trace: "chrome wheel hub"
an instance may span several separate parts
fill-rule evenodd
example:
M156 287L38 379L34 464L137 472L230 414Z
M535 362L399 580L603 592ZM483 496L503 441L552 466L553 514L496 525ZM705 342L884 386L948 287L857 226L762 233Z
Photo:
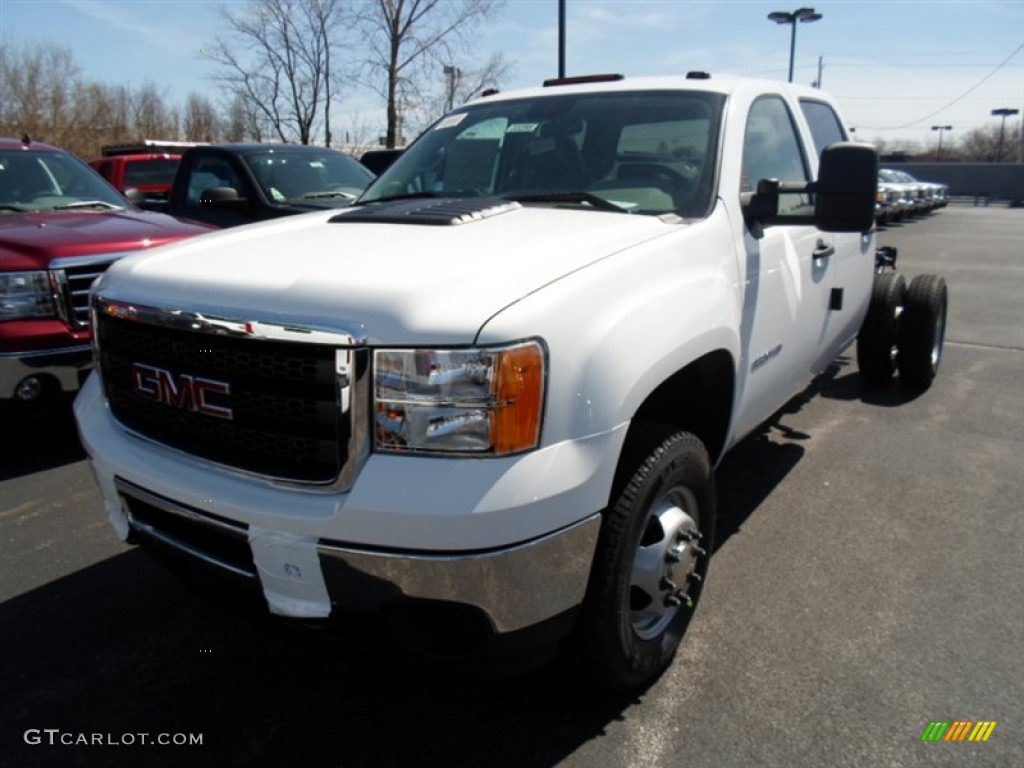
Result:
M698 560L706 551L700 547L699 512L695 498L690 489L677 485L666 490L653 504L634 558L630 582L630 616L633 629L641 639L653 639L665 630L680 609L692 607L692 599L687 590L701 578L696 572Z

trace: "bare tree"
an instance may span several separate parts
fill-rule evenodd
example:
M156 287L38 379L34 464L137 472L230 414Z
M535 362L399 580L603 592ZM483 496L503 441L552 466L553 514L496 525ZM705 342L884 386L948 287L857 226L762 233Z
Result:
M240 94L251 112L256 112L272 133L282 141L296 140L306 145L313 139L323 107L325 136L330 137L329 99L331 92L331 36L338 21L340 4L337 0L253 0L245 10L235 12L222 8L220 14L228 30L227 34L216 38L210 55L220 67L215 78L233 94Z
M41 44L36 46L0 47L0 82L4 88L0 100L0 135L29 136L34 139L50 142L86 158L99 155L103 145L133 142L143 138L174 139L178 137L179 114L177 108L168 104L161 90L150 81L133 90L126 85L108 85L82 79L70 49L52 44ZM214 112L206 100L192 94L187 108L192 112L194 98Z
M432 88L418 87L416 83L410 84L412 93L403 100L403 119L406 129L413 133L419 133L446 112L456 106L466 103L488 89L496 89L502 81L511 75L513 65L505 61L501 53L491 55L483 66L476 68L468 66L444 65L438 73L442 77L433 79Z
M1000 125L988 125L970 131L963 135L957 145L959 155L963 160L978 162L990 162L998 160L1000 140ZM1019 159L1019 148L1021 144L1020 125L1012 127L1007 126L1003 135L1002 159L1008 161Z
M39 44L17 48L0 47L0 81L3 85L3 96L0 100L0 127L6 135L28 135L35 138L44 138L55 143L67 144L75 131L74 89L80 72L69 48L53 44Z
M126 86L107 86L94 82L77 82L75 88L74 99L77 124L80 128L74 137L62 145L81 155L89 157L99 154L103 144L128 143L135 135L131 113L132 94Z
M431 69L435 67L439 74L445 66L453 67L458 53L468 51L469 35L501 6L503 0L361 0L353 10L355 23L362 32L369 50L367 63L372 87L386 100L387 108L386 147L393 148L398 143L399 103L417 101L415 83L431 79Z
M223 139L228 142L240 142L250 138L249 123L249 112L246 107L245 100L241 94L236 93L227 104L223 130Z
M147 81L132 96L131 105L133 128L137 138L176 139L178 134L178 115L177 110L166 105L162 94L154 83Z
M215 108L211 101L202 95L193 92L187 97L183 121L183 133L186 141L203 141L208 142L215 141L220 133L220 121Z

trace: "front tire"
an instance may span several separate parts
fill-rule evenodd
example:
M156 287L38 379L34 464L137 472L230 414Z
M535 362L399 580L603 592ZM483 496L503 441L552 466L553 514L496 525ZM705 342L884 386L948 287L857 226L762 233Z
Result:
M569 648L570 662L579 674L602 687L613 690L627 690L649 684L669 666L701 594L714 534L715 500L712 466L706 450L697 436L654 425L640 425L626 450L621 485L604 517L587 593Z
M906 305L900 321L898 365L902 384L912 388L923 390L929 388L937 373L941 359L945 335L948 295L945 279L935 275L918 275L912 280L907 292Z

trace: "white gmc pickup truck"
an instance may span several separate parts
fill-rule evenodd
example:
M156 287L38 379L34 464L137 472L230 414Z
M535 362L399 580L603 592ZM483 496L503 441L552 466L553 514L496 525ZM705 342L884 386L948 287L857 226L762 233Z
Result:
M352 206L216 233L114 264L92 289L97 368L76 402L77 420L113 526L120 537L144 545L203 589L234 581L274 614L338 626L425 656L463 661L532 654L559 646L576 670L610 689L647 684L668 666L700 596L714 537L714 467L728 449L777 410L857 337L861 369L869 379L927 387L939 366L947 293L941 277L904 278L877 263L873 221L878 162L872 148L851 143L835 105L823 91L695 73L663 78L586 77L547 81L542 88L484 96L436 121Z

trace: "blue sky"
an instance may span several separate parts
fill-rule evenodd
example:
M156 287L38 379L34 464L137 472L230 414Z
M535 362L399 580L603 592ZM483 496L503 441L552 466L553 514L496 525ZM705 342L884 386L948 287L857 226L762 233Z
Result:
M1024 0L864 0L830 1L805 3L824 15L820 21L798 26L795 81L809 83L817 77L818 57L823 56L823 87L838 98L859 139L911 140L928 146L937 140L932 124L953 125L946 142L974 128L995 123L990 110L1005 107L1024 109ZM775 79L787 77L790 28L767 21L769 11L793 11L799 4L757 0L567 0L567 73L620 72L629 75L680 73L695 69ZM202 0L0 0L0 41L5 45L53 41L70 47L84 77L112 84L154 82L172 104L182 105L191 90L219 99L217 88L209 79L214 67L200 51L211 43L217 27L216 4ZM516 66L502 89L536 84L557 73L557 0L508 0L497 16L482 30L474 53L479 62L498 51ZM338 111L356 127L374 134L382 121L380 101L367 92L349 91ZM224 4L238 8L242 0Z

